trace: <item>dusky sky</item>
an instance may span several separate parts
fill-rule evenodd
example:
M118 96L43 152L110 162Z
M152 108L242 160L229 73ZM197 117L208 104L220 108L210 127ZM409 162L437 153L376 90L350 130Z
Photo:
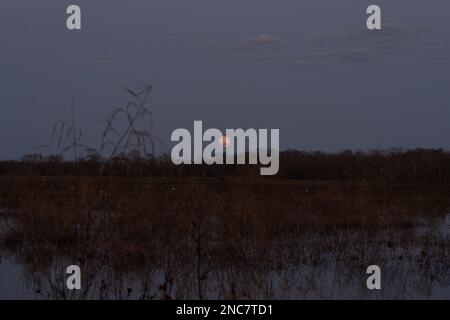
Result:
M99 122L113 109L124 104L128 97L123 89L124 85L131 87L142 82L151 82L155 88L150 105L155 117L155 133L169 144L171 132L177 128L192 128L193 120L202 120L205 126L219 128L280 128L280 148L331 151L402 147L450 148L450 0L398 0L394 1L326 0L97 0L58 1L54 0L2 0L0 4L0 158L20 158L23 154L45 151L34 149L37 145L49 143L51 128L56 121L69 118L71 95L76 91L77 97L75 113L78 126L83 129L85 144L97 147L102 126ZM82 31L68 31L65 23L67 6L74 3L82 8ZM382 31L369 31L366 27L366 7L376 3L382 7Z

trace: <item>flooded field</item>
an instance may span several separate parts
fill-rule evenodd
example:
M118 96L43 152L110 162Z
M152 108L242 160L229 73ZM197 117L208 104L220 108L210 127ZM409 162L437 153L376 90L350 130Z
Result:
M58 178L54 179L12 179L7 182L10 187L0 190L0 199L5 209L1 210L0 239L0 298L49 299L398 299L450 299L450 187L443 185L393 185L362 183L221 180L154 180ZM66 287L66 267L74 264L80 266L82 273L82 290L70 292ZM370 265L380 265L382 290L368 290L366 269Z

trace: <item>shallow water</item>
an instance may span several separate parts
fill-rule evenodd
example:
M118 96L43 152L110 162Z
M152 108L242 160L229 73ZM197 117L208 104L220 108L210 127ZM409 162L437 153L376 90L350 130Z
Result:
M13 257L9 257L5 256L4 248L0 244L0 299L34 299L33 291L27 286L21 266L13 262ZM0 236L6 232L6 228L5 221L6 223L5 211L0 209Z
M450 261L449 257L450 229L450 214L439 220L423 219L418 226L410 230L398 229L398 235L380 231L376 240L368 238L366 243L360 238L350 239L349 247L342 250L328 249L327 244L337 242L346 247L346 240L340 239L334 235L329 239L325 236L308 235L303 238L278 244L272 251L273 261L285 261L278 266L270 261L263 264L248 265L239 264L218 266L205 273L205 279L201 280L199 289L195 277L195 270L192 266L169 264L170 271L163 268L156 262L154 266L146 264L144 268L119 272L113 266L116 262L112 256L100 263L96 260L87 261L83 268L83 284L90 283L80 291L68 291L65 287L65 269L70 263L67 254L51 257L51 265L44 266L29 257L25 258L20 250L11 250L2 244L0 248L0 299L125 299L200 298L222 299L227 298L273 299L450 299ZM365 284L368 276L365 271L369 264L379 264L382 271L382 290L368 290ZM402 241L409 235L417 241L416 245L405 245ZM5 234L7 217L3 216L0 226L0 234ZM387 239L395 241L393 245L386 246ZM359 244L364 249L358 250Z
M16 264L11 258L6 258L2 257L0 264L0 300L19 299L34 299L35 297L33 290L30 286L26 281L24 277L23 271L21 266Z

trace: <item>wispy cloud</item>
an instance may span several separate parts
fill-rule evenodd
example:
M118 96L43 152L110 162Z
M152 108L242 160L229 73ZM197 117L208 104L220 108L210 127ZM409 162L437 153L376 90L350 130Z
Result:
M289 54L267 55L256 57L262 61L269 61L281 64L290 65L314 65L344 62L358 62L379 61L380 57L375 53L367 49L340 49L338 50L323 51L296 55Z
M426 30L423 28L407 27L392 25L386 25L380 30L369 30L365 27L357 28L343 28L330 32L322 32L317 34L314 39L316 41L328 41L332 40L343 41L404 41L413 41L418 38L418 36Z
M303 48L309 52L301 52L275 56L268 59L274 62L291 65L307 65L320 64L343 63L372 62L379 61L393 57L396 55L408 55L412 54L418 45L420 29L407 28L396 26L385 26L381 31L371 31L364 28L344 28L330 32L323 33L319 33ZM262 57L263 61L268 58Z
M333 51L339 55L341 51L348 52L358 52L354 55L344 55L347 61L379 60L387 60L402 57L422 56L427 55L427 59L431 61L438 61L440 57L449 55L450 51L450 41L445 38L439 39L441 36L437 30L431 30L426 28L397 26L393 25L385 25L382 30L372 31L365 29L367 28L355 29L348 28L326 33L321 33L316 36L312 42L321 47L329 47L340 48ZM433 40L429 39L433 36Z
M287 65L315 65L339 63L349 63L376 62L398 58L410 57L419 54L427 54L436 61L450 54L450 40L429 40L428 35L429 30L425 28L410 27L391 25L386 25L380 30L369 30L365 27L355 28L342 28L329 32L316 33L310 40L302 44L297 40L290 42L264 34L234 41L211 41L207 43L212 47L217 48L226 53L235 54L239 53L262 62L275 63Z

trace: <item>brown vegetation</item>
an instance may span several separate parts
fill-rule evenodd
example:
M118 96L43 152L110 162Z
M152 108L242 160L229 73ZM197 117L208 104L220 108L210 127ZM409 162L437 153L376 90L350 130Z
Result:
M385 272L385 290L374 297L420 297L432 295L436 287L447 288L450 284L450 258L449 235L439 231L439 222L450 206L450 189L446 187L413 185L405 186L358 182L348 183L300 182L268 179L207 179L69 178L4 177L1 181L1 198L10 208L9 230L4 239L5 246L26 268L39 298L132 298L155 299L196 298L333 298L346 296L372 297L365 289L365 268L372 263L380 264ZM64 269L68 264L79 264L84 272L85 285L80 293L65 291ZM21 191L14 197L6 195L6 185Z

